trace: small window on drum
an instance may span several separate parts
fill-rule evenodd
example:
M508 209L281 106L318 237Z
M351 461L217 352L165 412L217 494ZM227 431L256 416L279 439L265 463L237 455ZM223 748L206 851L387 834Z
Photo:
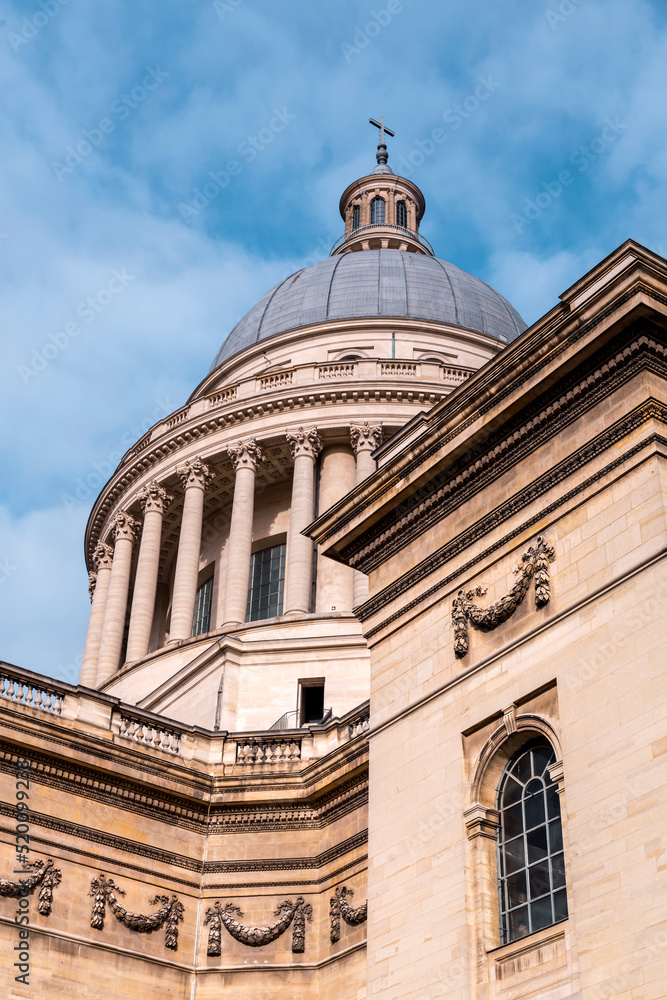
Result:
M509 943L568 918L560 805L556 784L549 776L548 768L555 760L555 754L548 742L540 739L523 746L509 762L499 785L497 804L500 815L498 838L498 887L502 945Z
M285 572L286 544L282 543L254 552L251 557L249 586L246 617L246 621L256 621L283 615L283 603Z
M360 222L360 206L356 204L353 208L353 212L352 227L354 229L359 228Z
M396 224L403 228L407 228L408 223L407 208L404 201L399 201L396 206Z
M196 594L194 615L193 619L192 636L204 634L210 631L210 623L213 581L212 575L203 583L198 588Z
M370 220L371 224L383 224L385 221L385 203L384 199L378 196L371 201L371 209Z

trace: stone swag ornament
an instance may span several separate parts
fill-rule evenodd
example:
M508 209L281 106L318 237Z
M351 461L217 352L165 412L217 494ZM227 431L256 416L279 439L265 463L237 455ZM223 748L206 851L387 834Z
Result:
M40 861L29 862L24 866L25 874L20 876L18 880L11 881L0 878L0 896L15 898L31 894L39 887L38 902L38 910L40 914L47 916L51 913L53 898L53 889L60 884L62 877L62 871L55 867L52 859L46 862Z
M269 944L282 935L292 924L292 953L303 953L305 949L305 921L312 922L312 908L300 895L295 902L288 900L281 902L273 913L280 918L273 924L266 926L247 927L239 923L232 914L242 917L244 913L232 903L221 904L218 900L206 910L204 926L210 926L207 952L208 956L219 956L221 952L221 929L223 925L230 935L238 941L250 947L261 947Z
M466 655L469 650L468 622L481 631L491 631L511 617L522 602L528 590L531 579L535 579L535 596L537 609L544 606L550 601L550 584L549 563L555 559L555 549L546 543L542 536L538 536L535 546L531 546L522 556L522 565L513 569L518 579L507 595L485 608L480 607L473 603L473 598L484 596L487 588L477 587L470 591L459 590L458 595L454 600L451 614L455 637L454 646L455 655L460 658Z
M346 896L351 896L355 893L345 885L335 889L335 895L330 898L330 915L331 927L330 938L332 945L340 941L340 918L342 918L348 926L357 926L367 921L367 901L362 905L356 908L351 907L347 901Z
M149 901L149 905L161 905L156 912L148 915L131 913L124 908L117 899L117 895L125 895L124 890L117 886L112 879L100 874L98 878L92 879L90 894L93 898L93 904L91 920L91 928L103 930L107 903L117 920L132 931L149 934L165 925L165 947L176 951L178 947L178 924L184 920L184 908L177 896L157 895Z

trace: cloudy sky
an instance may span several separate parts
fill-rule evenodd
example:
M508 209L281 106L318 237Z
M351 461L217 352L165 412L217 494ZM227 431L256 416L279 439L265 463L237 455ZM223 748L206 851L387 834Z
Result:
M561 292L629 236L667 255L667 129L667 4L645 0L464 0L336 0L103 0L0 0L0 84L1 100L0 259L2 352L0 522L0 658L46 674L76 681L89 609L83 551L83 530L95 496L127 448L154 422L181 405L206 372L227 332L270 286L305 263L323 258L342 229L336 206L342 189L374 166L375 133L367 118L383 115L397 137L390 141L390 166L420 184L428 203L422 230L439 255L491 283L532 323L553 305Z

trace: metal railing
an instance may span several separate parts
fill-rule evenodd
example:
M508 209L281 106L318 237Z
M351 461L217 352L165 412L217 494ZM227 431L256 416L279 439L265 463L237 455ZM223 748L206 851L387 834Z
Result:
M330 252L330 257L341 246L350 240L358 238L361 234L365 234L369 236L373 235L373 231L379 233L382 231L389 230L393 233L404 236L418 242L427 249L430 254L434 255L433 249L428 241L419 233L394 224L382 224L371 224L358 227L342 235L334 244Z
M324 710L323 718L299 725L298 720L298 711L285 712L274 724L270 726L269 731L303 728L308 725L319 725L328 722L333 716L332 708L328 708Z
M285 712L274 724L269 727L271 731L291 729L299 728L297 723L298 711Z

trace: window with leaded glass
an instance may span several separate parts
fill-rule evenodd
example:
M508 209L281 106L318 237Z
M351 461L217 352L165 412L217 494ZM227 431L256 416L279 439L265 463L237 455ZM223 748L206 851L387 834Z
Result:
M260 620L282 615L285 571L285 562L286 544L282 543L253 553L251 558L250 577L246 617L248 621Z
M510 761L500 781L497 804L500 815L498 842L498 885L502 943L506 944L565 919L568 914L567 907L562 832L559 797L556 785L549 775L548 768L555 760L555 753L547 741L536 740L524 746Z
M352 228L354 229L359 228L360 222L360 207L361 206L357 205L353 207L353 213Z
M371 207L370 220L371 224L381 224L385 222L385 200L378 196L371 201Z
M408 221L407 216L407 209L404 201L399 201L396 205L396 224L404 228L407 228Z
M198 587L196 594L192 633L193 636L207 633L210 629L210 623L213 581L213 577L210 577Z

